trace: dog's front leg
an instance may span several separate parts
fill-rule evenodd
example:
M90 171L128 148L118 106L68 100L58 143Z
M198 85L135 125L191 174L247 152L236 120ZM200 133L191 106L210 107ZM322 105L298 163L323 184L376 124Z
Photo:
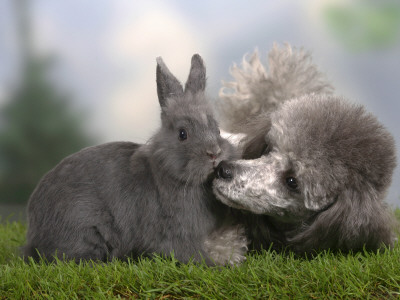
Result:
M209 257L213 260L216 265L238 265L246 260L245 254L247 253L249 241L246 235L244 226L240 225L233 225L229 226L223 227L213 232L204 242L204 248Z

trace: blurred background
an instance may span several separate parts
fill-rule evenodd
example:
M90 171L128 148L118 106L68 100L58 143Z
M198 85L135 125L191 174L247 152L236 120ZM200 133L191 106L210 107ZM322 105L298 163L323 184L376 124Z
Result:
M207 64L208 94L217 99L222 80L230 81L229 69L234 62L240 63L244 54L258 49L264 61L274 42L282 43L286 42L311 52L314 61L334 85L338 94L364 105L379 118L395 137L398 146L400 142L400 0L365 0L241 1L190 1L70 0L66 1L36 0L1 0L0 5L0 215L8 215L12 212L22 218L24 205L41 176L64 157L86 146L112 141L123 140L144 143L159 126L159 109L155 81L155 58L160 55L178 79L185 83L193 53L200 53ZM400 207L400 173L398 167L387 200L394 207Z

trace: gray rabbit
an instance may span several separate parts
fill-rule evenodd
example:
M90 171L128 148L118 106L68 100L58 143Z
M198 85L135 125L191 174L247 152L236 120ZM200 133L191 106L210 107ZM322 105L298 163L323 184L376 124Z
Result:
M192 257L196 262L204 259L207 264L223 264L243 261L247 243L242 227L229 226L229 208L215 200L211 191L212 171L223 160L235 158L235 151L228 141L222 139L211 108L204 94L206 83L205 67L200 56L196 54L192 57L190 73L184 89L177 79L172 75L161 59L157 58L157 89L161 112L162 125L158 132L144 145L127 142L115 142L87 148L66 158L44 176L30 197L28 208L28 221L27 244L24 249L24 255L37 259L39 255L50 259L54 256L78 260L89 259L106 261L113 258L137 257L141 255L149 256L154 253L169 256L172 252L180 262L187 262Z

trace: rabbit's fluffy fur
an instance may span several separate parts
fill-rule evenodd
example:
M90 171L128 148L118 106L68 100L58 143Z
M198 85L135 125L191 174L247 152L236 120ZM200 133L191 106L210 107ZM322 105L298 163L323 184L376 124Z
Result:
M230 209L214 199L211 190L211 180L214 168L221 160L235 158L234 148L220 136L219 129L204 93L206 82L205 68L200 55L193 55L190 73L184 89L178 81L170 72L161 59L157 59L157 89L161 110L162 127L144 146L128 142L114 142L84 149L66 158L44 176L30 198L28 206L28 223L27 242L24 255L36 258L40 255L50 260L55 254L58 258L105 260L116 258L135 257L156 253L169 256L172 252L181 263L193 258L196 262L203 259L209 264L237 263L244 259L247 242L240 227L224 227L229 220L225 217ZM230 238L228 242L219 236Z
M325 249L342 252L377 249L384 245L391 246L394 241L393 227L394 219L384 200L396 164L394 139L376 118L359 105L352 104L341 98L330 95L332 89L310 61L309 56L288 46L282 49L275 46L269 56L270 72L268 76L255 53L249 62L244 61L243 70L234 67L233 74L237 82L227 84L235 89L230 95L224 92L222 102L228 119L235 114L244 119L243 111L252 111L252 120L244 120L247 124L244 131L247 135L243 143L243 159L222 162L216 171L218 178L214 180L214 192L218 199L229 206L253 213L244 215L254 250L271 246L276 249L289 248L298 253L309 253ZM238 131L237 126L225 121L225 130Z

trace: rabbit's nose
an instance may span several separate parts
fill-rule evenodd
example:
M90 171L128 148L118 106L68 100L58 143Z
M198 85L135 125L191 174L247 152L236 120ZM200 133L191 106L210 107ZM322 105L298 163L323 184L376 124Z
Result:
M212 160L216 160L217 158L221 153L221 149L219 147L215 149L214 148L211 152L211 150L207 150L206 152L207 156L209 156Z
M232 166L226 161L221 161L218 165L214 171L216 178L225 179L232 179L233 177Z

